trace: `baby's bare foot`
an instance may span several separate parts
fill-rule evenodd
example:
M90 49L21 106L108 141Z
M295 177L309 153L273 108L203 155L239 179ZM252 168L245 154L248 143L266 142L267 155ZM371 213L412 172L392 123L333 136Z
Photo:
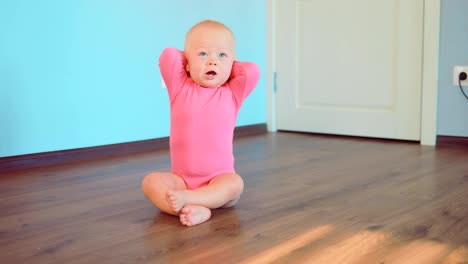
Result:
M180 210L185 206L186 200L185 194L184 191L180 191L168 190L166 195L166 199L170 207L174 212L175 213L179 213Z
M180 222L184 225L189 226L193 226L199 224L200 224L210 219L211 215L211 210L205 207L196 205L185 205L182 209L180 215L179 214Z

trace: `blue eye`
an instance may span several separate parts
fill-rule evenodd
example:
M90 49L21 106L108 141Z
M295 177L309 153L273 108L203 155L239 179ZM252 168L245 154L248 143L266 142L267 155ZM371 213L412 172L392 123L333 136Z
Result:
M227 56L227 54L223 53L219 54L219 57L222 58L226 58Z
M201 57L206 57L207 55L207 53L205 52L200 52L199 55Z

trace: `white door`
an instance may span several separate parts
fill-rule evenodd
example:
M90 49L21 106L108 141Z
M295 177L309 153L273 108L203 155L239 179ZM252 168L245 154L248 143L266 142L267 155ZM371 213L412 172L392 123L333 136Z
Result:
M277 83L277 129L284 130L411 140L420 140L420 132L423 25L423 0L276 0L276 59Z

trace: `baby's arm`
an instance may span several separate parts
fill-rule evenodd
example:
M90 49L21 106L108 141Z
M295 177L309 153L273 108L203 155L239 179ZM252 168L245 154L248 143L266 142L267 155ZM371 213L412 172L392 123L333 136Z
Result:
M256 86L258 81L260 77L260 69L255 63L251 62L241 62L235 61L232 68L231 74L231 78L229 84L238 104L241 104L246 97L251 93Z
M187 62L186 58L183 52L173 47L169 47L164 49L159 58L159 64L162 77L167 87L170 99L172 100L176 95L181 86L183 85L187 77L187 73L185 69Z

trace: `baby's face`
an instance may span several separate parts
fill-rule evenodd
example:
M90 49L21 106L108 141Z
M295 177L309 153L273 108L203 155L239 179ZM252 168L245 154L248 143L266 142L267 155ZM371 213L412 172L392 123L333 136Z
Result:
M235 59L235 43L234 38L230 32L222 28L217 28L204 26L195 29L188 35L186 41L185 54L187 58L187 66L186 70L189 72L191 77L194 82L203 87L210 88L217 88L221 86L227 81L230 76L233 63Z

